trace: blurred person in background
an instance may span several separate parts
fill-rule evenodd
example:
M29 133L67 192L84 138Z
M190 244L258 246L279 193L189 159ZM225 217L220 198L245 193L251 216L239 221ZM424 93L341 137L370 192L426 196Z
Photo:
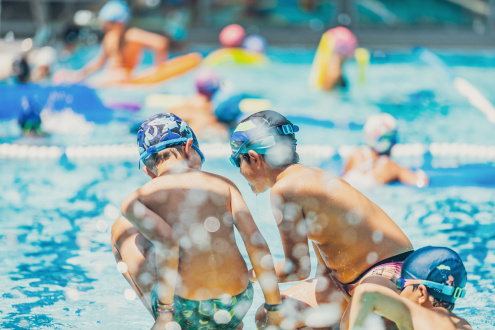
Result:
M325 32L325 36L330 39L330 43L333 45L331 54L324 72L322 84L322 89L329 91L340 87L345 89L348 87L348 83L343 73L343 66L347 59L354 57L354 52L358 45L357 37L347 28L339 26L331 29Z
M15 83L19 83L22 84L27 83L31 81L31 69L25 54L22 55L17 57L12 63L12 73L11 77L12 77Z
M212 99L221 87L221 78L216 72L211 69L202 68L196 75L195 84L197 93L189 97L184 104L170 110L175 113L185 121L188 122L193 130L198 133L198 137L208 140L220 140L224 141L228 139L229 135L229 131L227 127L220 122L213 109Z
M33 70L31 78L33 82L46 82L50 81L53 71L53 67L57 60L57 52L54 48L49 46L45 46L35 51L33 57L32 55Z
M226 48L236 48L241 47L246 36L246 32L244 28L237 24L232 24L223 28L219 35L219 40L221 45Z
M398 294L392 290L375 284L363 284L356 289L350 309L350 317L349 321L350 329L370 329L366 324L368 315L375 313L393 321L401 329L434 329L451 330L462 329L467 330L472 329L467 321L452 313L457 299L465 296L464 288L467 280L467 275L463 262L456 252L448 248L427 246L414 252L404 261L401 272L401 277L397 282ZM342 324L340 329L347 329L346 325Z
M242 329L242 320L250 308L253 300L253 289L246 264L238 248L234 235L234 227L239 231L252 264L261 277L259 283L265 297L268 316L266 325L278 326L282 320L278 311L281 303L281 298L270 251L255 223L237 187L228 178L201 171L204 158L194 133L186 123L172 113L153 115L142 124L137 134L140 159L146 166L142 169L152 180L125 198L121 207L123 216L112 225L112 246L117 261L127 265L123 274L155 319L154 329Z
M283 313L292 317L293 328L304 326L317 327L328 327L339 323L341 316L348 317L348 301L357 287L364 283L373 283L395 289L395 280L399 278L402 262L414 251L411 242L390 217L378 206L343 180L318 168L298 164L299 157L296 151L296 132L300 129L279 113L268 110L255 113L240 122L231 137L232 154L230 159L247 181L256 195L271 188L270 195L272 212L280 233L285 259L274 266L280 283L304 280L310 276L311 266L308 239L312 244L318 260L316 277L295 285L282 293L287 299ZM258 309L257 319L262 325L264 321L264 309ZM254 281L257 276L254 271L252 275Z
M97 57L93 61L77 71L68 79L75 82L81 81L100 69L108 62L110 63L104 75L98 77L97 85L101 85L127 82L131 77L132 71L138 64L142 51L146 48L153 50L155 56L154 61L156 67L166 60L168 54L169 42L166 37L140 29L126 26L130 19L130 11L127 4L123 1L117 0L111 0L104 5L100 11L98 17L103 24L102 28L105 34L101 44L100 51Z
M363 131L365 140L367 145L360 148L353 153L349 158L345 166L342 178L355 187L366 188L398 181L405 184L421 187L428 185L429 180L425 173L421 170L413 171L394 162L390 157L392 148L397 142L397 122L390 114L382 113L383 114L374 115L369 118L366 123Z

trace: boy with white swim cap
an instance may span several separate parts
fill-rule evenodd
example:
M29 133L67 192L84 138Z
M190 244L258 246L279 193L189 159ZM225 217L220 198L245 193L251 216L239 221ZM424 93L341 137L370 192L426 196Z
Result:
M401 264L414 249L406 236L386 213L366 197L343 180L321 169L298 164L299 158L296 151L297 143L295 134L300 129L276 111L265 110L251 115L239 123L231 138L232 155L230 159L247 181L256 195L271 188L270 195L272 212L282 240L284 260L274 265L280 282L300 281L309 278L311 269L308 239L312 243L318 262L316 277L298 284L282 292L289 301L302 310L283 311L292 317L293 329L305 325L312 327L328 327L337 324L343 314L347 315L346 308L353 291L362 283L376 283L391 288L395 288L395 280L400 277ZM261 323L264 318L264 310L259 308L257 318ZM330 307L332 312L322 317L317 313L323 313Z
M145 166L143 171L153 179L125 198L121 208L124 217L119 218L112 227L112 245L115 256L125 277L155 319L154 329L213 329L242 329L242 320L250 308L253 298L253 289L246 264L235 242L234 227L238 229L244 242L253 267L262 274L261 286L268 308L277 309L281 300L270 252L266 243L258 230L238 189L232 182L221 176L201 171L204 158L194 133L184 121L170 113L154 115L142 124L137 135L140 160ZM281 320L277 311L271 311L266 325L278 325Z
M104 5L100 11L98 17L102 24L102 29L105 33L101 46L99 54L93 61L75 73L71 80L76 81L81 81L104 66L108 61L108 79L101 79L94 84L99 85L124 83L130 79L132 70L139 64L138 62L144 49L149 47L154 53L156 67L166 60L168 53L169 43L168 39L160 35L136 28L128 28L127 25L130 19L130 11L126 2L119 0L111 0Z
M397 141L397 124L395 118L389 114L384 113L376 115L370 116L364 127L364 137L367 145L355 151L349 158L345 166L343 174L343 178L353 186L361 188L367 188L378 185L399 181L405 184L414 185L421 187L428 185L429 181L424 172L420 170L414 172L395 163L390 157L391 150Z
M397 288L399 295L385 288L372 284L364 284L356 289L351 309L350 322L350 329L362 328L368 315L374 312L394 322L401 329L440 329L444 330L471 329L470 323L452 313L456 300L465 296L464 288L467 280L466 270L461 259L458 254L449 248L428 246L415 251L404 261L401 272L401 278L397 280Z

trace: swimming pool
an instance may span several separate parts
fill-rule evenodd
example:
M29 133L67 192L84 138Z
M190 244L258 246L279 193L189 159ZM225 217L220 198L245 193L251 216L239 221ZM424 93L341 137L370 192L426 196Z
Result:
M44 159L0 158L0 184L2 188L0 203L1 277L4 289L0 308L2 328L68 329L149 329L152 324L152 319L117 270L109 242L109 227L120 214L119 205L126 195L147 181L146 175L137 169L137 159L100 159L92 157L68 161ZM352 62L345 68L352 86L349 92L324 94L309 90L306 86L307 76L313 52L300 49L275 49L269 54L273 64L266 68L221 68L220 72L239 89L269 98L277 110L292 116L305 116L334 122L337 126L332 129L302 123L298 137L300 147L317 144L336 147L361 143L361 132L345 126L350 122L363 123L368 115L385 110L398 118L400 139L402 143L466 143L492 146L493 126L457 92L442 72L415 61L408 51L391 53L375 52L368 74L367 85L359 86L356 81L357 73ZM407 234L415 246L442 245L451 247L460 253L468 270L467 297L458 303L455 310L470 321L475 329L492 329L495 309L495 192L493 179L485 184L451 175L460 161L452 159L441 169L420 159L399 159L404 162L427 168L444 181L425 189L394 185L373 188L365 191L366 195L385 210ZM266 194L254 196L244 180L226 158L209 157L203 169L227 176L239 186L276 259L282 258L281 244L268 207ZM123 116L109 124L92 127L92 135L55 134L42 143L69 145L135 143L135 136L128 131L128 120L140 120L157 109L144 109L143 113ZM444 59L453 66L456 73L466 78L494 102L495 86L491 84L495 69L495 53L470 54L459 52L443 52ZM142 99L150 92L189 94L193 92L193 74L187 74L162 85L147 89L99 91L101 97L109 99L119 97ZM338 158L324 159L307 154L302 156L302 162L320 166L336 174L340 172L341 162ZM464 159L463 163L473 163L468 171L461 168L460 173L493 173L493 164L482 159ZM255 283L255 301L245 321L245 329L253 329L254 311L263 301L260 287ZM282 290L292 284L282 284Z

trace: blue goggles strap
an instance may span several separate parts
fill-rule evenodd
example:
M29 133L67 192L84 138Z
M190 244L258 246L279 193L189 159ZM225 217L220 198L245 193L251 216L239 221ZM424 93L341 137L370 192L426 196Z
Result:
M299 131L299 127L297 125L289 124L284 124L286 125L277 126L276 128L280 135L289 135Z
M417 284L421 284L425 285L425 286L436 290L447 296L451 296L454 298L462 298L464 297L466 293L464 289L459 287L455 287L442 284L435 282L424 280L420 280L412 279L408 280L401 277L401 278L397 280L400 281L400 285L402 289L405 287L405 282L409 281L413 282L417 282Z
M149 156L162 150L174 145L185 144L189 138L185 137L184 138L176 139L172 140L164 141L152 146L148 147L145 152L141 155L139 160L144 162ZM192 148L200 155L202 163L204 163L205 159L204 155L200 150L197 145L193 142Z

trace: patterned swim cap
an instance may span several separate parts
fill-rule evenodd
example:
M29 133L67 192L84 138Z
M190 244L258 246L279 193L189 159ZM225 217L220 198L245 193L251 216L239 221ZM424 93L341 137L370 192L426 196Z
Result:
M380 154L388 152L397 141L397 124L395 118L389 114L383 113L382 114L374 115L369 118L366 123L364 127L364 134L366 143L374 150Z
M195 135L191 128L180 118L171 113L162 113L153 116L144 122L140 127L137 134L137 140L140 157L140 161L144 161L154 154L166 148L179 145L185 145L188 139L192 139L193 143L192 147L200 155L202 163L203 163L205 159L203 154L199 148L199 144Z
M104 5L101 9L97 17L102 21L121 23L125 24L129 21L130 17L130 11L128 6L126 2L119 0L111 0Z

